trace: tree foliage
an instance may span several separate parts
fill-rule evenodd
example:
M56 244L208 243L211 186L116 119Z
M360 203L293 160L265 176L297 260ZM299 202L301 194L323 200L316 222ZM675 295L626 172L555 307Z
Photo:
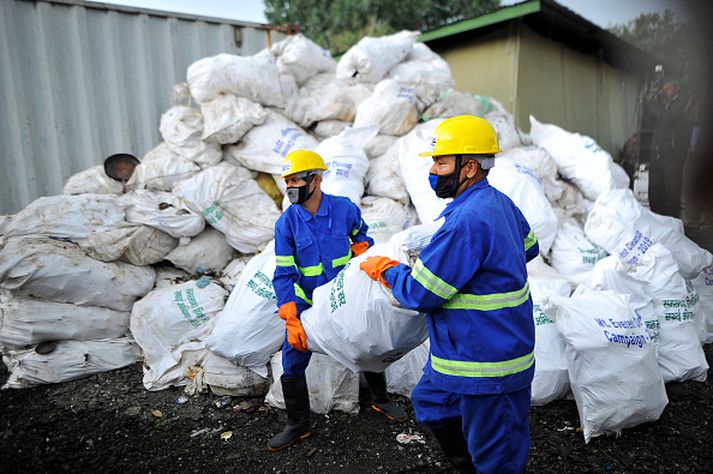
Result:
M334 53L343 52L364 36L380 36L405 29L425 31L458 21L479 16L499 8L500 0L455 0L439 2L432 0L265 0L265 14L269 22L277 24L300 24L304 34L311 39Z

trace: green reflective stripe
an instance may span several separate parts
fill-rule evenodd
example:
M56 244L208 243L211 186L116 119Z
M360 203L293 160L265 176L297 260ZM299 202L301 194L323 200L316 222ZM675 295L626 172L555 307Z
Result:
M346 265L349 261L352 256L352 253L351 248L346 256L342 257L332 260L332 268L337 268L335 267Z
M529 296L529 282L526 282L523 288L511 292L490 294L486 295L464 294L457 294L449 301L444 304L442 308L453 309L459 309L487 311L518 306L526 302Z
M307 302L309 305L313 304L312 300L308 298L301 287L295 283L294 285L295 295L300 298Z
M525 251L529 250L537 241L537 240L532 229L531 228L527 236L525 237L524 242L524 247Z
M428 290L441 298L448 300L457 294L458 290L438 277L429 270L425 266L419 258L414 265L411 273L412 277Z
M291 266L295 264L294 256L284 256L276 255L276 262L277 266Z
M305 276L317 276L322 274L324 270L322 263L321 262L317 265L305 267L297 267L301 274Z
M476 362L462 361L443 359L431 354L431 367L438 372L448 375L464 377L501 377L518 373L529 369L534 363L534 351L526 355L515 359L497 362Z
M354 236L358 234L360 227L358 227L356 228L351 231L351 235Z

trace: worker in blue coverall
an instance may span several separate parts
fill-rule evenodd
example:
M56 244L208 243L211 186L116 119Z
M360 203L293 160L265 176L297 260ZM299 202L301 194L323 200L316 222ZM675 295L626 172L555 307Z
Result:
M352 257L363 253L374 242L367 234L368 227L361 217L360 209L346 197L332 196L321 191L322 172L327 169L322 158L315 151L297 150L288 154L283 164L282 174L287 186L287 195L292 205L288 207L277 222L275 228L276 267L273 283L278 302L278 315L286 321L286 335L282 350L282 363L284 371L281 380L287 414L287 423L283 431L269 440L268 449L276 451L311 435L309 396L305 374L311 355L307 345L307 338L300 321L300 314L311 306L313 290L333 279ZM405 421L407 416L404 410L390 400L387 394L384 373L363 372L372 397L372 408L393 421Z
M412 267L383 257L369 257L359 266L372 278L391 288L394 296L404 307L427 313L430 342L430 356L422 378L410 395L418 421L431 427L444 452L460 473L520 473L525 470L529 447L528 409L530 402L530 388L534 373L534 354L535 332L525 263L539 254L538 242L523 215L508 197L489 185L486 177L495 160L494 155L500 151L496 133L486 120L472 116L458 116L443 121L434 132L433 151L420 154L433 157L429 180L438 197L454 198L440 215L446 219Z

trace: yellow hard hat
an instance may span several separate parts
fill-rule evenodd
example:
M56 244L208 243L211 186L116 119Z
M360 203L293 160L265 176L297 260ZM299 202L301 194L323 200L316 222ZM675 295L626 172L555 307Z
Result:
M433 150L419 154L424 157L434 156L471 154L476 155L492 155L500 152L497 133L488 121L480 117L468 115L461 115L444 120L435 130L432 144Z
M296 150L289 153L286 157L283 163L281 177L283 178L290 175L306 171L317 170L328 170L321 156L315 152L307 150Z

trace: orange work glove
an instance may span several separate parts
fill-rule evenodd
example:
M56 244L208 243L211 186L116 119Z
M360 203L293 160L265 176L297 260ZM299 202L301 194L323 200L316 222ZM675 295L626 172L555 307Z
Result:
M360 255L366 251L369 247L369 246L368 242L354 242L351 246L352 255L355 257Z
M294 302L288 302L279 307L278 314L279 316L286 321L287 337L288 343L295 349L302 352L307 351L307 337L299 319L297 317L297 310Z
M360 269L364 271L372 280L381 282L385 287L390 288L390 285L383 279L382 275L384 271L400 264L400 262L381 256L372 256L365 259L360 265Z

